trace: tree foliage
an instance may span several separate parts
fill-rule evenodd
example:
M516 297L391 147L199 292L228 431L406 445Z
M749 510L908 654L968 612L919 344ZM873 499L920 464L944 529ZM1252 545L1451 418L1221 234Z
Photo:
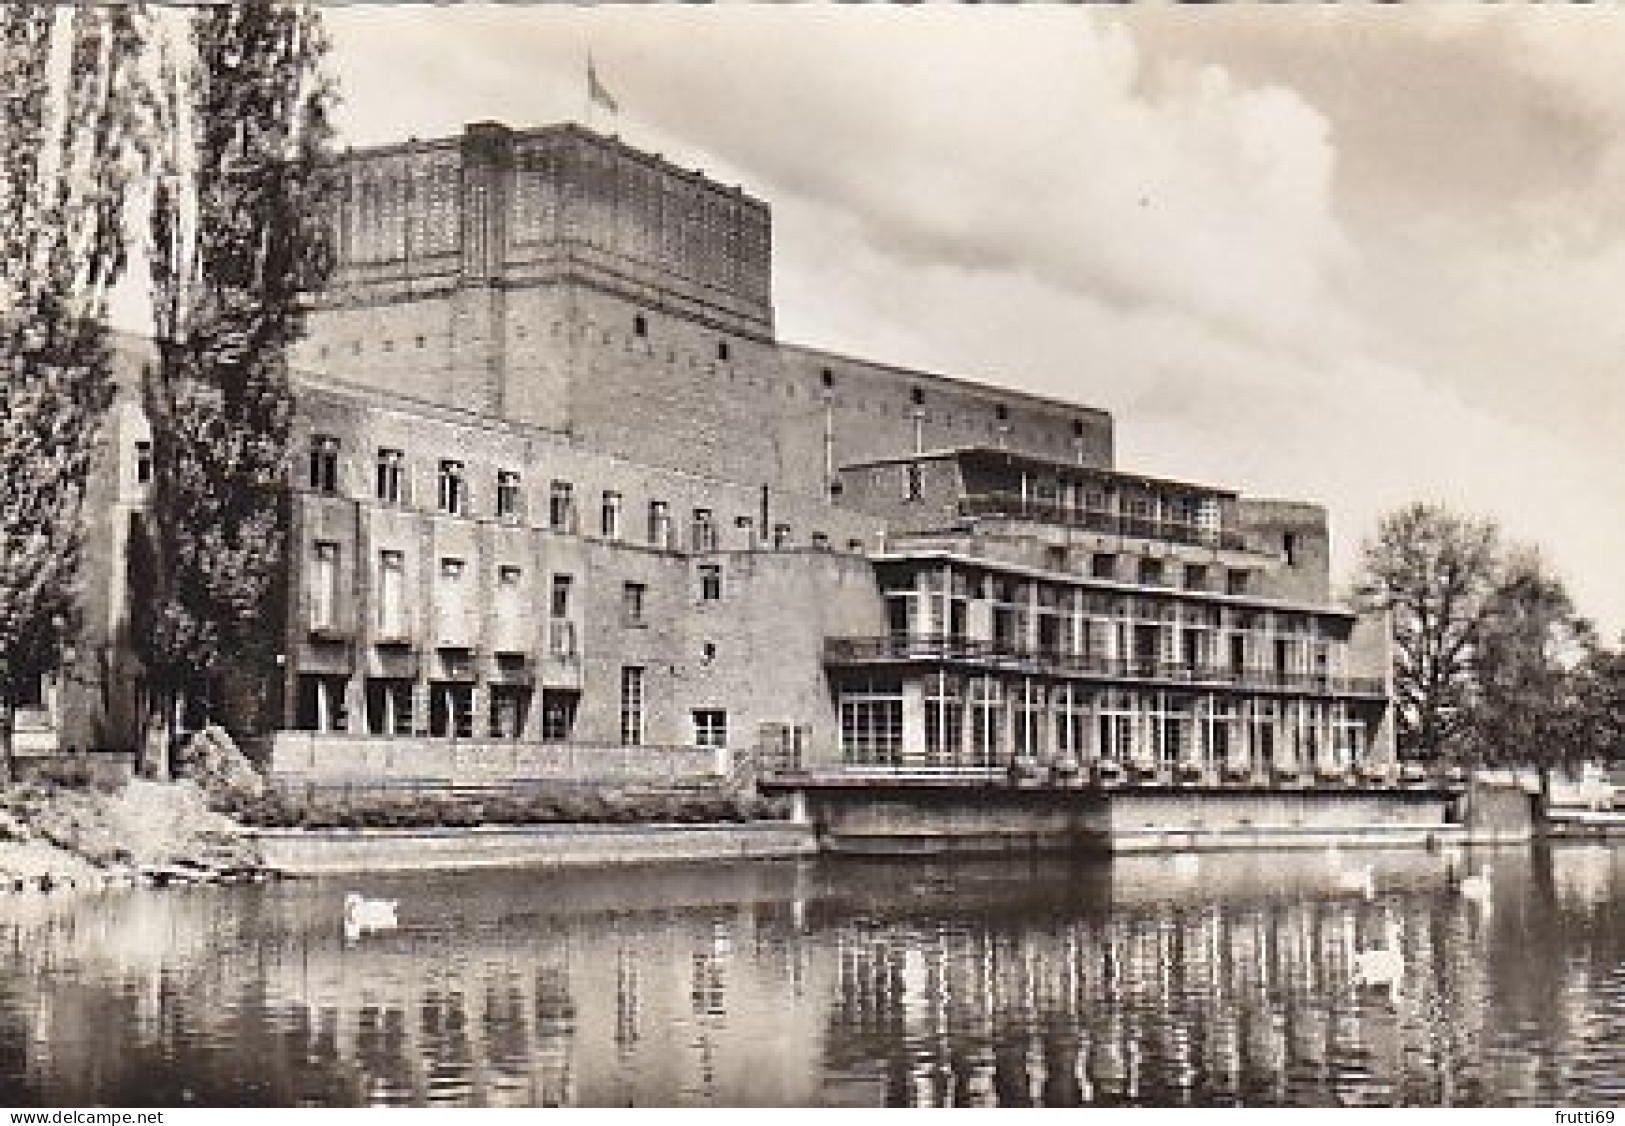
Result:
M1577 669L1594 642L1589 624L1578 617L1562 581L1547 569L1537 553L1526 550L1512 554L1503 562L1480 627L1477 662L1477 696L1465 750L1472 760L1489 763L1562 762L1584 754L1576 731L1580 702Z
M1416 502L1383 518L1374 537L1364 545L1355 597L1368 608L1387 610L1393 623L1395 719L1401 753L1420 758L1437 758L1458 748L1466 733L1476 689L1476 664L1482 627L1497 583L1500 546L1498 529L1490 522L1462 517L1436 505Z
M1493 522L1458 515L1436 505L1414 503L1385 517L1364 549L1356 589L1365 606L1389 610L1393 629L1396 733L1402 755L1496 764L1557 763L1588 757L1597 743L1586 733L1598 725L1588 711L1604 698L1587 679L1598 665L1592 626L1577 614L1565 586L1531 547L1505 547Z
M209 7L190 14L189 41L163 61L164 112L176 143L165 155L153 198L151 273L158 357L145 382L144 399L153 430L154 489L148 572L152 587L140 629L149 676L162 697L208 683L233 662L261 660L279 632L279 579L283 572L285 483L292 409L287 350L304 333L304 296L324 283L331 265L324 203L331 89L320 67L327 48L317 14L310 6L255 0L249 3Z
M130 7L82 7L66 13L47 3L16 2L0 7L0 191L0 737L9 771L11 709L23 684L58 666L76 627L84 538L83 501L113 387L106 321L107 295L127 266L124 198L146 161L148 135L140 108L138 63L145 39L145 19ZM64 51L65 73L52 66L55 53Z

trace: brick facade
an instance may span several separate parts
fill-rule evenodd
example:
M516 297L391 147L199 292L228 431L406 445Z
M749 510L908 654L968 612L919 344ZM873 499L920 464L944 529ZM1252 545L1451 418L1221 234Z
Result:
M778 341L771 290L771 216L766 203L571 124L522 131L480 122L456 137L346 153L335 225L340 264L297 351L289 578L280 689L282 726L336 738L402 739L422 753L438 739L595 744L777 746L828 764L851 760L849 691L895 681L910 755L925 755L926 678L966 670L905 655L877 664L836 655L852 638L994 645L1011 590L1029 602L1139 593L1139 609L1203 602L1240 621L1277 620L1335 643L1338 672L1386 670L1379 630L1348 644L1353 617L1328 606L1326 514L1313 505L1247 501L1224 489L1145 479L1115 468L1112 418L1101 410ZM120 529L141 493L121 476L105 535L104 632L112 687L88 742L116 745L127 739L133 676L121 637ZM941 561L977 589L964 622L909 617L896 583L922 598ZM1027 669L1045 703L1089 699L1093 724L1113 683L1040 661ZM1348 709L1306 687L1295 724L1344 722ZM113 440L124 476L142 421L126 403ZM1022 619L1022 646L1055 657L1035 614ZM1381 702L1359 704L1366 741L1380 749Z

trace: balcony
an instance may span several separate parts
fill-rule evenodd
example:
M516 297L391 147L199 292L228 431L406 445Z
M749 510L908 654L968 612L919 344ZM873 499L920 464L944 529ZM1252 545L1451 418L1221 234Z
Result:
M1246 550L1245 540L1239 533L1183 522L1152 519L1091 509L1081 509L1008 492L991 492L964 496L959 499L958 511L961 516L1019 519L1080 529L1107 535L1126 536L1218 549L1239 551Z
M894 636L826 639L824 661L830 666L854 666L908 663L957 663L988 671L1002 671L1164 685L1249 689L1294 694L1387 698L1385 682L1377 677L1344 677L1315 673L1295 673L1194 663L1172 663L1149 659L1082 655L955 636Z

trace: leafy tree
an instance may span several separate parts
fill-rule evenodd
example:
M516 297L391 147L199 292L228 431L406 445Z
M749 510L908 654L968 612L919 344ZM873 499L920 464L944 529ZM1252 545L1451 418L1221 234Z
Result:
M179 692L213 693L226 684L223 720L237 731L264 729L275 642L280 635L288 445L293 408L286 355L305 330L305 295L324 284L332 263L324 215L331 87L321 68L327 46L316 11L308 5L253 0L197 10L189 16L189 67L167 57L162 66L165 115L178 142L166 155L153 200L151 270L158 358L147 374L143 393L153 430L154 489L151 522L144 532L151 556L135 569L149 584L139 628L152 696L148 703L148 770L167 772L168 722Z
M1574 715L1566 728L1573 748L1573 757L1615 763L1625 762L1625 638L1614 648L1594 647L1573 676Z
M1485 763L1559 763L1586 756L1584 744L1576 729L1582 708L1576 671L1595 644L1590 624L1577 616L1563 582L1548 570L1536 551L1526 549L1504 560L1495 588L1487 602L1477 644L1477 699L1472 711L1468 755Z
M0 530L0 771L12 775L15 706L25 686L62 664L63 650L77 631L80 572L84 541L83 500L113 386L105 317L107 294L127 266L124 199L146 152L138 68L147 25L139 12L125 7L80 7L67 14L47 3L13 2L0 7L0 188ZM52 55L66 48L66 77L53 83Z
M1364 607L1389 611L1393 630L1396 734L1401 755L1429 759L1460 754L1468 732L1476 693L1476 663L1485 616L1498 585L1499 533L1494 523L1459 516L1436 504L1414 503L1382 518L1375 537L1364 544L1355 590L1357 599Z

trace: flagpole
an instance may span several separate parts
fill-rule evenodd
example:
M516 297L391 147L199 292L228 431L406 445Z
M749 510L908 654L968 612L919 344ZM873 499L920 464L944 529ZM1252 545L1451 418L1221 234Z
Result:
M589 130L593 128L593 101L591 89L591 77L593 73L593 61L590 48L586 55L586 73L587 79L584 83L583 126Z

